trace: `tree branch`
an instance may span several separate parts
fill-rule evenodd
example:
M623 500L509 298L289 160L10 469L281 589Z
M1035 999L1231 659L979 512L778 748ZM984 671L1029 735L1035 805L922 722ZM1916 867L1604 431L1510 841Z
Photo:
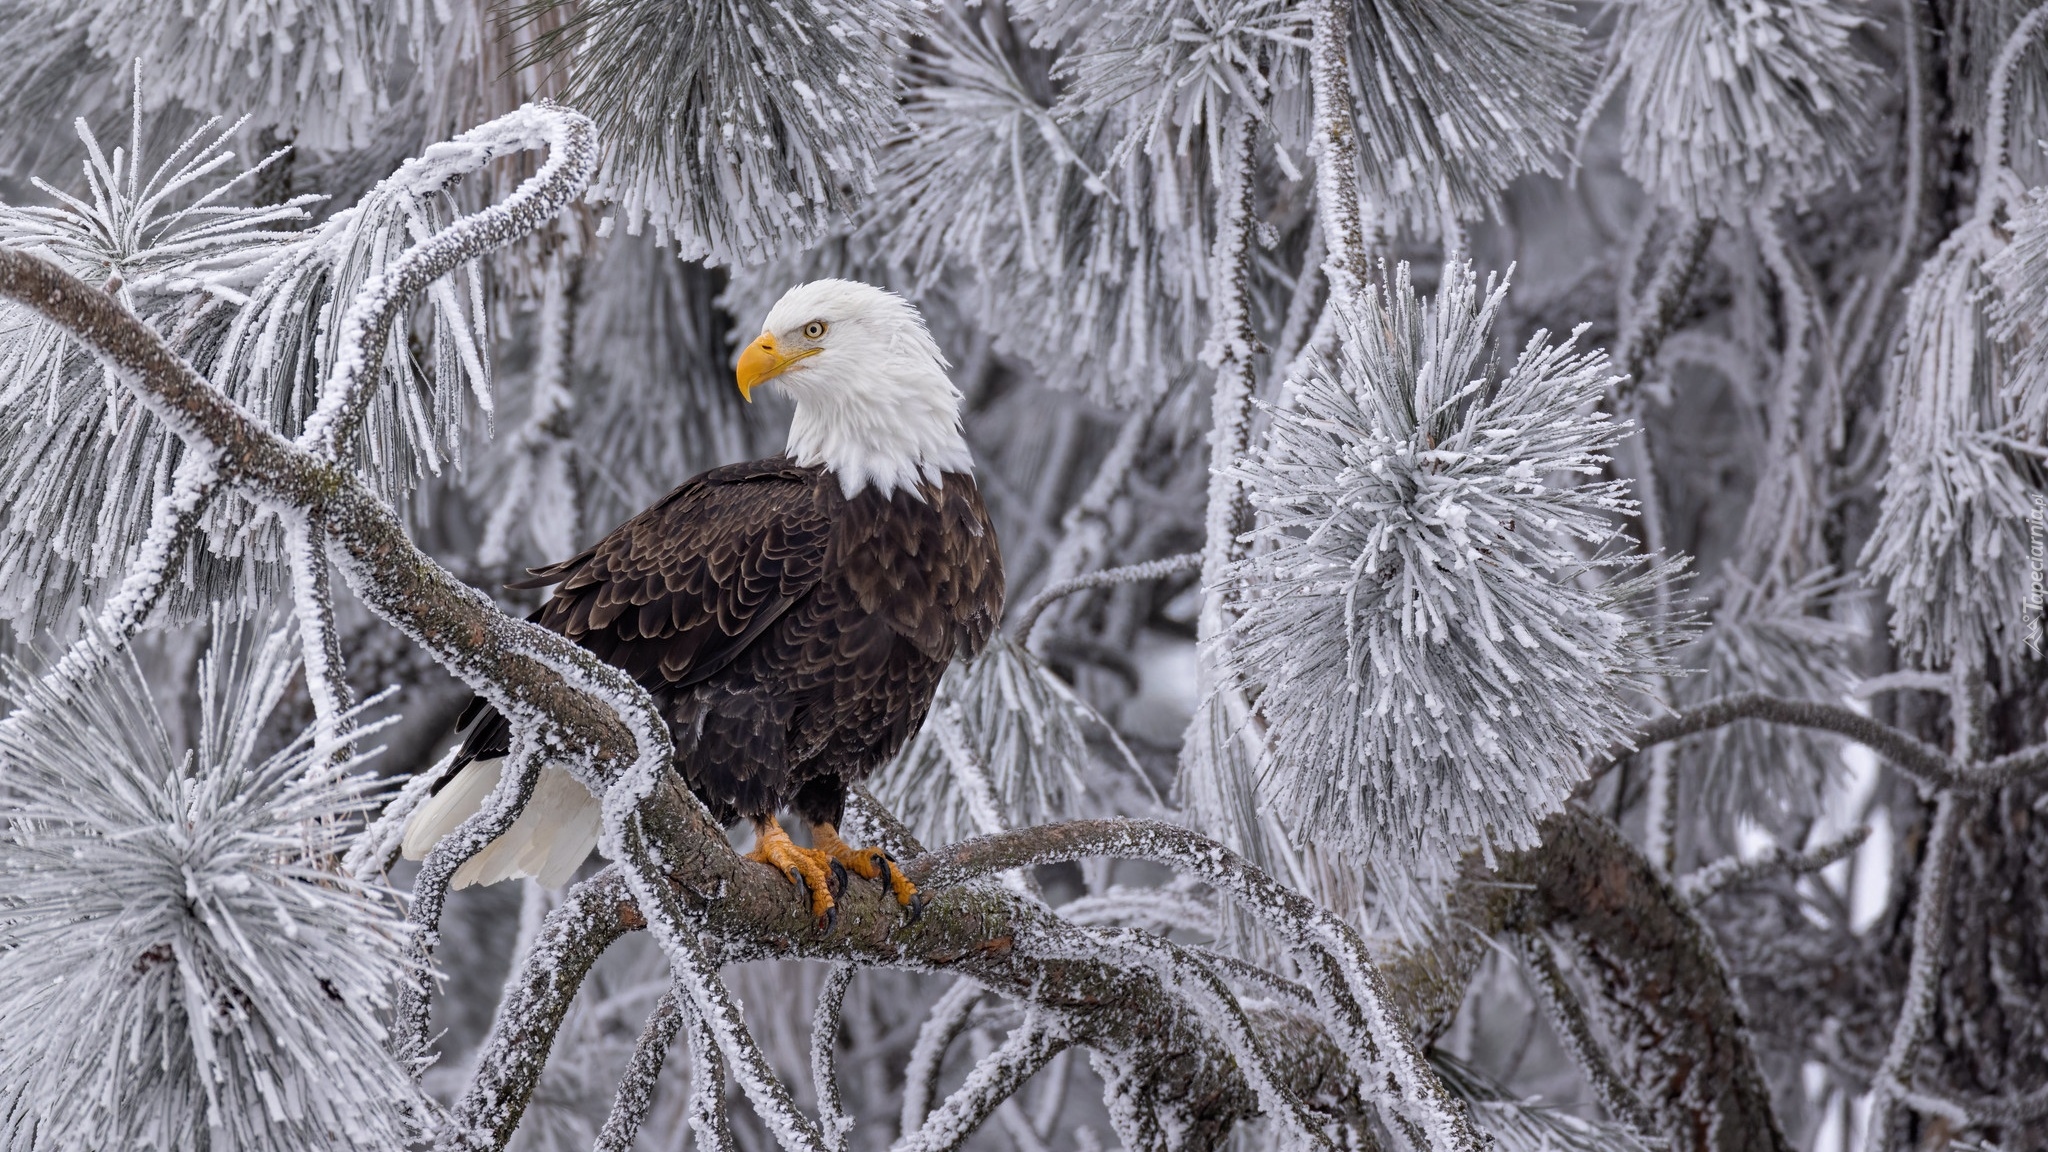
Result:
M1626 401L1640 386L1642 377L1683 310L1689 292L1709 249L1718 222L1712 218L1695 216L1684 221L1666 246L1651 281L1644 291L1645 306L1636 309L1620 342L1619 354L1614 359L1624 378L1615 384L1616 397Z
M1037 595L1018 616L1011 629L1019 644L1028 645L1035 625L1044 611L1061 598L1082 591L1125 584L1143 583L1200 568L1204 562L1202 553L1185 553L1156 560L1096 571L1054 584Z
M1908 1092L1913 1063L1933 1009L1946 950L1952 876L1958 844L1958 829L1966 803L1952 791L1944 791L1937 799L1923 861L1918 874L1918 890L1914 904L1911 952L1906 990L1884 1059L1875 1077L1870 1130L1875 1148L1888 1149L1895 1147L1899 1108Z
M1451 1096L1424 1060L1407 1023L1399 1018L1382 979L1354 930L1300 894L1284 887L1225 847L1177 826L1159 822L1117 819L1075 821L973 839L934 852L905 866L906 874L919 883L946 884L994 871L1101 855L1149 861L1181 870L1232 895L1296 954L1323 1010L1343 1030L1336 1038L1362 1084L1392 1086L1397 1114L1422 1126L1444 1147L1477 1148L1480 1141L1462 1104Z
M1582 1003L1566 979L1549 944L1535 932L1516 933L1516 948L1530 976L1530 985L1537 1002L1565 1050L1573 1058L1608 1114L1646 1136L1657 1133L1656 1121L1633 1090L1616 1073L1591 1025Z
M1595 777L1637 750L1749 719L1833 732L1862 744L1920 780L1938 786L1953 786L1963 782L1948 758L1937 749L1879 721L1840 706L1816 701L1790 700L1763 693L1741 693L1720 697L1679 713L1660 718L1642 727L1630 740L1631 747L1617 748L1593 768Z
M476 171L501 152L548 147L548 161L503 201L459 219L429 239L410 248L386 271L368 278L342 320L339 346L356 354L339 356L297 443L331 461L347 456L379 383L374 352L387 344L398 314L413 296L475 256L537 230L583 191L596 167L598 153L595 126L580 114L546 105L529 105L430 148L408 167L424 181L438 186L465 171Z
M902 1136L891 1146L891 1152L952 1152L996 1110L1068 1043L1056 1030L1041 1026L1038 1021L1029 1019L1012 1032L1003 1045L975 1066L965 1081L919 1128Z
M854 1120L846 1114L837 1080L835 1054L845 994L857 969L853 965L841 962L832 967L820 992L813 1012L810 1057L821 1129L825 1145L832 1152L843 1152Z
M1758 859L1746 861L1734 856L1725 857L1677 880L1678 891L1695 907L1701 906L1718 894L1731 888L1752 884L1775 875L1799 875L1816 872L1851 854L1867 839L1871 829L1864 824L1807 852L1788 852L1778 847Z
M662 994L646 1021L631 1058L616 1090L614 1101L594 1146L594 1152L631 1152L641 1125L653 1101L658 1080L670 1047L686 1019L674 987Z

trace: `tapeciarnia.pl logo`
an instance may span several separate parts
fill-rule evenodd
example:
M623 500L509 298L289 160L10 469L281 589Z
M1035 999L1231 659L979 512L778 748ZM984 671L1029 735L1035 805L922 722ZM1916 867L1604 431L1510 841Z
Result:
M2029 558L2030 578L2025 607L2025 642L2034 659L2040 659L2043 654L2044 599L2048 599L2048 587L2044 587L2044 519L2048 519L2048 497L2036 492L2032 497L2032 507L2029 519Z

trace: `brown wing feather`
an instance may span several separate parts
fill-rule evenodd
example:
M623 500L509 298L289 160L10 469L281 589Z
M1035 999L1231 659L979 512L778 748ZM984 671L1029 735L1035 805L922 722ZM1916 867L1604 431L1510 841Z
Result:
M819 501L821 469L798 467L782 456L710 470L688 481L577 556L538 568L512 588L559 587L531 619L571 638L653 690L687 687L715 675L819 579L832 520ZM477 699L457 726L466 735L460 763L506 753L510 733L503 719Z
M691 480L575 558L534 571L534 579L559 585L536 619L626 670L649 688L690 686L715 674L819 580L831 527L830 511L818 501L818 469L801 468L779 457L713 470Z

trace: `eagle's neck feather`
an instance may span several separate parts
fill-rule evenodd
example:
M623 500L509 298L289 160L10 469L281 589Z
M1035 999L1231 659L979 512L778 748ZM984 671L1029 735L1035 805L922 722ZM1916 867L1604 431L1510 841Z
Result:
M921 497L919 480L938 485L944 472L972 473L971 455L961 430L959 415L960 395L938 364L925 357L882 357L864 362L859 379L808 381L798 394L787 446L788 455L802 466L822 466L836 475L844 496L851 498L872 484L885 498L901 488Z

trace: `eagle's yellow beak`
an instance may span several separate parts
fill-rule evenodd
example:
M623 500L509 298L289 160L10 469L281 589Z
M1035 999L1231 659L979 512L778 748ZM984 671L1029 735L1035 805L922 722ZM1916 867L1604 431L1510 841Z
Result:
M786 355L780 350L773 334L765 332L743 350L738 360L736 371L737 385L744 398L751 403L751 388L780 375L796 362L817 354L822 349L808 348Z

